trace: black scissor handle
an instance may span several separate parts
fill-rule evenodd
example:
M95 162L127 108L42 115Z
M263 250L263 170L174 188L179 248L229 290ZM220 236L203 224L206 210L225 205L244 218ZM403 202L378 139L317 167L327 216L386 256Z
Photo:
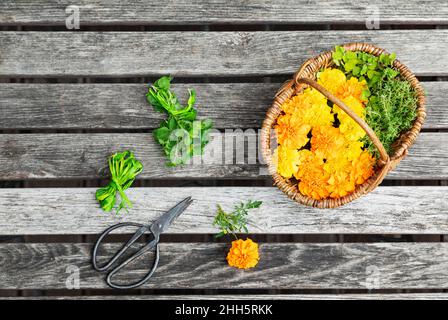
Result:
M152 241L140 249L137 253L133 255L111 271L109 273L107 276L106 281L109 286L115 289L130 289L138 287L145 283L153 274L156 269L158 265L159 259L159 244L158 246L159 239L157 238ZM134 283L126 285L117 284L112 281L112 277L120 271L124 267L129 263L139 257L146 252L153 248L155 246L155 258L151 270L146 274L144 278Z
M124 253L130 246L138 240L143 234L149 230L149 227L141 224L130 222L122 222L124 223L119 223L112 226L106 229L99 237L93 249L92 260L94 269L100 272L106 271L111 268L111 267ZM112 258L109 262L102 266L99 266L97 260L98 249L103 239L113 231L117 229L125 227L130 227L128 226L139 227L139 228L134 234L122 247Z

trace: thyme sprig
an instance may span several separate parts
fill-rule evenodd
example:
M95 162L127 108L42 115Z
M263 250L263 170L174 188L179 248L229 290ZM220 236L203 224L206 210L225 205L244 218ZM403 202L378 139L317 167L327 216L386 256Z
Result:
M222 207L218 203L217 208L217 214L214 220L213 225L218 227L221 231L214 237L218 238L228 234L231 234L237 239L236 233L243 231L247 233L248 232L247 225L248 220L247 219L249 209L259 208L263 201L253 201L249 200L247 203L241 202L240 204L235 206L233 211L229 213L225 212Z

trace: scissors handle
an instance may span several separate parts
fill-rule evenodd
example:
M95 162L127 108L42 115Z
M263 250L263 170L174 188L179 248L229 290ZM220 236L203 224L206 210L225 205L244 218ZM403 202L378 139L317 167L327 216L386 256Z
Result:
M159 261L159 248L158 244L159 240L159 236L153 233L154 239L143 247L138 251L114 268L112 267L119 258L146 232L150 231L150 227L141 224L129 222L122 223L119 223L108 228L100 235L93 249L92 260L94 269L100 272L111 270L107 276L106 281L109 286L116 289L131 289L140 286L150 278L156 269ZM153 266L150 271L146 274L144 278L137 282L131 284L125 285L118 284L113 282L112 277L128 264L142 255L154 247L156 248ZM117 229L130 226L133 227L139 227L133 235L120 249L112 258L109 262L102 266L99 266L97 260L98 250L103 239L113 231Z
M100 272L106 271L111 268L111 267L124 253L128 248L140 238L143 234L150 229L146 226L141 224L129 222L125 222L123 223L119 223L112 226L106 229L100 236L95 244L93 251L93 265L94 269ZM125 227L130 227L128 226L139 227L139 228L134 234L122 247L112 258L109 262L102 266L98 266L97 257L98 249L103 239L113 231L117 229Z
M107 276L106 281L109 286L115 289L130 289L138 287L145 283L153 274L156 269L158 265L159 259L159 244L158 246L159 239L155 239L143 247L136 253L123 262L111 271L109 273ZM146 252L153 248L155 246L155 258L151 270L140 280L134 283L126 285L118 284L113 282L112 277L116 274L129 263L136 259Z

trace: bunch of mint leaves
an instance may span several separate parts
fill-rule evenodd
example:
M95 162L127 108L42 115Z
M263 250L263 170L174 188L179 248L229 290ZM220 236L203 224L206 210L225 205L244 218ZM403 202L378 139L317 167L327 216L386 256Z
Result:
M173 91L170 90L172 77L168 76L163 76L151 85L146 95L148 101L156 111L166 113L168 117L162 121L159 128L153 131L154 138L162 147L166 155L169 159L168 166L177 166L185 163L194 156L203 154L205 147L209 141L209 133L213 126L212 120L196 120L197 112L194 108L196 94L194 90L189 90L189 97L186 106L181 105Z

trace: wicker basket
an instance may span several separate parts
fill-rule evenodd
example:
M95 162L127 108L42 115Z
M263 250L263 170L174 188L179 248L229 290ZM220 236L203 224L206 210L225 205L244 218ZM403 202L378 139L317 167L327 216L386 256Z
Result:
M285 83L278 91L263 123L261 135L262 153L267 164L269 173L273 176L274 182L278 187L292 199L302 204L320 208L334 208L346 204L375 189L385 177L408 153L408 148L412 145L420 131L426 115L424 91L416 77L406 66L395 60L393 64L394 68L400 72L402 78L408 81L414 89L417 95L417 116L411 129L402 133L393 145L393 154L389 156L378 138L370 127L336 97L321 86L315 81L317 72L322 68L332 66L332 52L329 51L307 60L295 74L293 78ZM303 195L299 191L296 183L292 183L277 173L277 169L272 160L271 139L278 116L282 114L281 105L288 99L304 90L307 86L312 86L323 94L329 100L336 104L357 122L364 130L378 149L381 157L377 162L374 175L362 184L357 186L354 192L343 197L335 199L329 198L320 200L316 200ZM361 51L378 56L386 51L373 45L364 43L350 43L341 46L348 51Z

